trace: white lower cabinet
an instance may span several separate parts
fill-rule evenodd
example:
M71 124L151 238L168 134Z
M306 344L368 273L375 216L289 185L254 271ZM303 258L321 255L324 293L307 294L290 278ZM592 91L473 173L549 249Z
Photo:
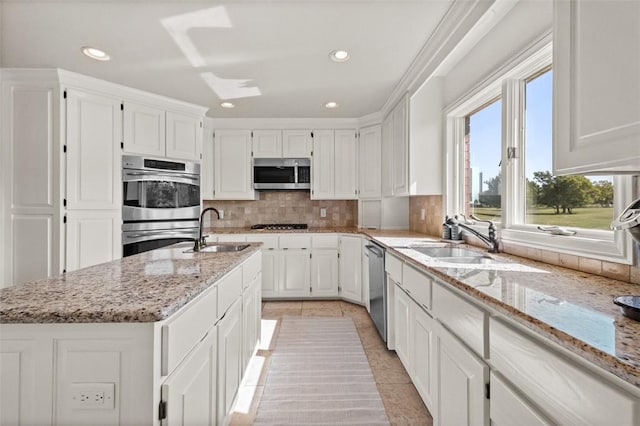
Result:
M409 332L410 322L410 305L412 301L400 286L396 285L395 290L394 310L395 322L394 326L395 330L395 350L410 376L412 372L410 358L410 352L409 348L410 344L410 336Z
M280 297L306 297L310 296L311 267L311 260L309 250L303 249L288 249L283 251L280 257L279 267L280 279L278 292Z
M338 297L338 249L313 249L311 255L311 292L313 297Z
M269 298L278 296L279 280L279 259L280 257L279 252L273 249L268 249L263 251L262 290L262 298Z
M435 410L436 406L436 384L435 375L436 369L434 365L434 346L435 342L434 325L434 319L415 303L411 303L410 347L410 357L412 360L412 380L418 392L433 416L436 416Z
M362 253L361 241L361 237L357 236L340 236L339 243L340 256L339 259L339 274L340 278L339 293L342 298L358 303L362 303L362 282L361 269L362 261L361 257Z
M490 410L491 423L497 426L506 425L533 426L551 426L553 423L546 419L544 415L537 410L503 379L497 373L491 372L490 379L491 387Z
M243 310L242 314L243 318L243 355L242 359L243 363L243 372L247 366L260 337L261 307L261 285L262 277L259 273L244 291L243 296Z
M217 419L217 327L213 326L209 331L207 335L196 348L167 379L162 386L161 399L166 405L166 416L160 424L168 426L205 425L216 425Z
M231 409L234 398L239 387L242 373L242 304L239 298L231 307L217 325L218 343L218 369L217 386L218 390L217 401L217 424L221 425L226 424L225 420Z
M437 375L437 386L438 392L435 425L482 426L489 425L489 401L486 394L486 386L489 380L489 366L471 351L461 342L436 321L435 326L435 359Z
M122 253L121 226L121 211L100 210L84 211L71 211L67 213L66 267L67 272L121 258Z

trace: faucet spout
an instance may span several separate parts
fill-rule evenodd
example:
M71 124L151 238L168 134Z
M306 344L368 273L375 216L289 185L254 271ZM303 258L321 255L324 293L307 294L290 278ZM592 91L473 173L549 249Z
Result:
M464 223L458 222L457 225L462 228L479 238L482 241L489 247L489 253L499 253L499 243L496 237L496 227L492 221L486 221L478 219L472 215L470 217L476 221L489 223L488 230L488 235L485 235L477 231Z
M199 230L198 237L194 245L193 251L196 252L200 251L202 248L206 247L206 239L202 236L203 220L204 214L209 211L214 211L219 221L220 219L220 213L216 208L210 207L204 209L201 213L199 223Z

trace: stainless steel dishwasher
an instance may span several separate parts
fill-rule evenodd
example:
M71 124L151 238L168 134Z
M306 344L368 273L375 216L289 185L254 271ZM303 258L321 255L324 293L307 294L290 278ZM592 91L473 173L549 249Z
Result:
M387 293L385 266L385 248L372 242L371 242L365 246L369 260L369 287L370 309L370 315L374 322L383 340L387 342L387 309L386 305Z

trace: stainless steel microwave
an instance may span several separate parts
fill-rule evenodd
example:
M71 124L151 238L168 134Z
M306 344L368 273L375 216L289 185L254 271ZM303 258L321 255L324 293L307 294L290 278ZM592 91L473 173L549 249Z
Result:
M284 159L276 158L256 158L254 161L254 189L261 190L281 190L310 189L311 185L311 161L307 158L288 158Z

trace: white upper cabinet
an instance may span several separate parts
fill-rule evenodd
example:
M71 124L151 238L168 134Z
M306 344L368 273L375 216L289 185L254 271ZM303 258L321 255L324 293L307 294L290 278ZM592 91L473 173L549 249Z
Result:
M380 198L382 181L381 174L381 125L368 127L360 130L359 145L359 189L358 194L360 199L375 198Z
M68 90L67 103L67 209L96 209L119 210L122 204L121 191L121 150L120 146L121 124L120 102L116 99L74 90Z
M334 193L333 198L340 199L353 199L357 198L357 142L356 135L354 130L335 130L335 150L334 173L335 177L334 184Z
M318 130L313 132L313 143L312 188L311 199L357 199L357 141L354 130Z
M247 130L220 130L215 132L214 141L214 190L213 199L228 200L255 199L255 193L252 182L251 151L252 143L251 132Z
M203 122L202 117L188 115L171 112L166 112L166 156L170 158L176 158L195 161L201 160L202 156L202 132Z
M392 173L393 165L393 113L390 113L384 120L382 126L382 154L381 163L382 185L382 196L393 196L393 177Z
M408 195L408 134L407 130L408 122L408 111L406 99L402 99L394 109L393 113L394 117L393 128L393 193L396 196Z
M554 3L554 47L553 51L554 83L554 149L553 168L555 174L640 172L640 24L640 1L559 1Z
M329 199L333 198L334 190L334 181L335 177L334 172L335 153L334 140L334 132L330 130L319 130L314 132L313 139L312 190L311 195L311 199Z
M203 154L201 164L201 198L205 200L213 199L214 195L214 140L213 135L214 131L210 121L205 121L204 124L202 148L202 152Z
M253 158L278 158L282 157L282 132L279 130L255 130L252 132L253 148Z
M203 119L202 114L195 113L191 114L181 112L169 111L161 106L152 106L134 102L125 101L122 108L124 152L128 154L136 154L171 158L194 161L200 161L202 152L202 135ZM149 103L153 104L153 99L149 99Z
M123 135L124 149L125 153L159 156L161 157L165 155L165 111L161 109L132 102L123 102Z
M308 130L283 130L282 135L282 157L287 158L309 158L311 154L311 132Z

